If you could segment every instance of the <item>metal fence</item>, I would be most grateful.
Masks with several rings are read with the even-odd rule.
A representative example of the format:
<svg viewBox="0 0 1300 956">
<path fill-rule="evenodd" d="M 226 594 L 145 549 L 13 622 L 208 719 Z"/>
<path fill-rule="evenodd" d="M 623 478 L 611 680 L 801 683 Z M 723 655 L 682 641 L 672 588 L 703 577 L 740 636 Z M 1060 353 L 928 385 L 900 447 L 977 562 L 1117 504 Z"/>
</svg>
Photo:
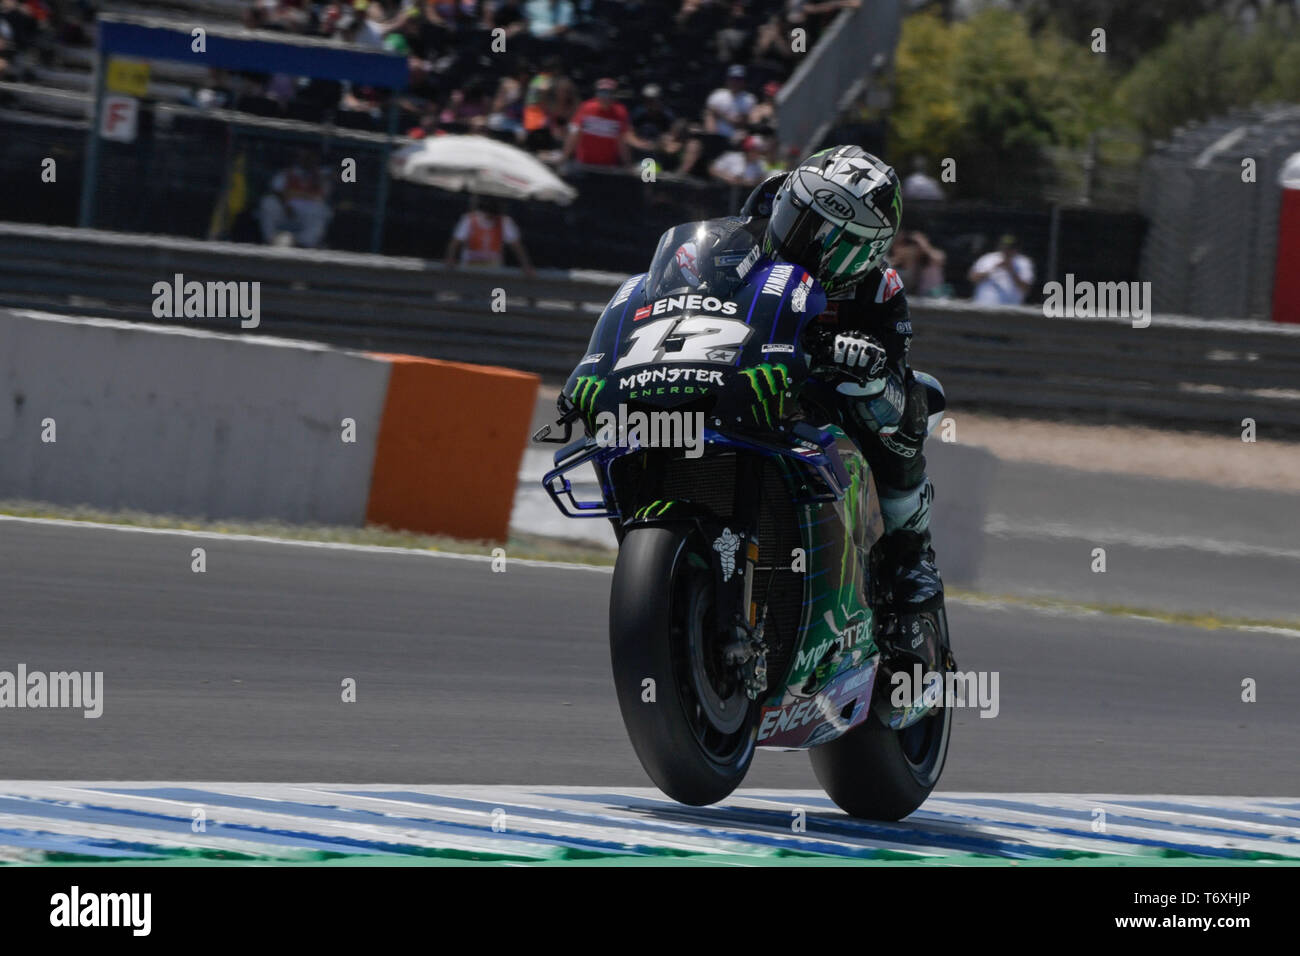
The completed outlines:
<svg viewBox="0 0 1300 956">
<path fill-rule="evenodd" d="M 0 305 L 239 331 L 238 318 L 161 320 L 153 315 L 153 285 L 182 274 L 187 281 L 260 281 L 262 322 L 255 333 L 313 339 L 350 347 L 402 352 L 519 368 L 561 381 L 584 352 L 596 316 L 624 276 L 607 273 L 548 270 L 531 280 L 512 270 L 454 270 L 424 259 L 309 251 L 0 223 Z M 918 333 L 913 345 L 913 364 L 941 377 L 954 407 L 1036 417 L 1056 417 L 1230 431 L 1255 418 L 1261 435 L 1300 435 L 1300 327 L 1241 321 L 1212 321 L 1156 315 L 1147 329 L 1116 319 L 1049 319 L 1034 307 L 985 309 L 953 301 L 916 300 L 912 309 Z"/>
<path fill-rule="evenodd" d="M 1148 158 L 1143 171 L 1140 206 L 1150 222 L 1142 257 L 1142 278 L 1150 281 L 1157 310 L 1198 316 L 1268 317 L 1277 255 L 1277 235 L 1281 196 L 1277 175 L 1287 157 L 1300 149 L 1300 106 L 1254 107 L 1182 131 Z M 1254 160 L 1254 180 L 1243 181 L 1243 161 Z"/>
</svg>

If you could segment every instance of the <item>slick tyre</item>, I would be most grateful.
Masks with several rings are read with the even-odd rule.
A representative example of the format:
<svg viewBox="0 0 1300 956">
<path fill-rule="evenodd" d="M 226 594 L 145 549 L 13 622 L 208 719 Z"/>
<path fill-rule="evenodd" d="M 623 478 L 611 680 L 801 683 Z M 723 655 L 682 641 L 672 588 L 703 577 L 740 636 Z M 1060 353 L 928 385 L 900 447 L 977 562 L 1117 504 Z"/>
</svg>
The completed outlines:
<svg viewBox="0 0 1300 956">
<path fill-rule="evenodd" d="M 610 610 L 611 660 L 621 714 L 634 749 L 649 777 L 666 795 L 684 804 L 705 805 L 726 798 L 743 780 L 754 755 L 759 704 L 749 700 L 738 680 L 721 662 L 722 639 L 714 624 L 713 575 L 708 544 L 694 526 L 655 525 L 632 528 L 623 539 L 614 572 Z"/>
<path fill-rule="evenodd" d="M 946 760 L 951 732 L 953 708 L 941 705 L 918 722 L 901 730 L 892 730 L 878 719 L 874 707 L 865 721 L 835 740 L 811 749 L 810 757 L 817 780 L 836 805 L 852 816 L 865 819 L 888 821 L 900 820 L 919 808 L 937 784 Z M 943 610 L 935 611 L 934 626 L 942 627 L 943 643 L 947 645 L 946 621 Z"/>
</svg>

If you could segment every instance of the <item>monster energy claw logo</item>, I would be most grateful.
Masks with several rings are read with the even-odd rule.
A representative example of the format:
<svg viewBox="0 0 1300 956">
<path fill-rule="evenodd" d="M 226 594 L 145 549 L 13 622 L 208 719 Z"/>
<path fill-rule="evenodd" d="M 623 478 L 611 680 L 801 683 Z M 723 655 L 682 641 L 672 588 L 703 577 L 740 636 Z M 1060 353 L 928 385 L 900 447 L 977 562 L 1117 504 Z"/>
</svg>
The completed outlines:
<svg viewBox="0 0 1300 956">
<path fill-rule="evenodd" d="M 596 376 L 582 376 L 577 379 L 573 390 L 570 396 L 584 417 L 590 418 L 594 411 L 594 406 L 596 398 L 605 385 L 604 379 Z"/>
<path fill-rule="evenodd" d="M 645 519 L 653 517 L 661 517 L 676 503 L 675 500 L 665 500 L 658 499 L 636 510 L 633 516 L 634 519 Z"/>
<path fill-rule="evenodd" d="M 784 402 L 790 382 L 787 367 L 783 364 L 764 364 L 743 370 L 742 374 L 747 377 L 757 397 L 752 410 L 756 422 L 771 427 L 784 415 Z"/>
</svg>

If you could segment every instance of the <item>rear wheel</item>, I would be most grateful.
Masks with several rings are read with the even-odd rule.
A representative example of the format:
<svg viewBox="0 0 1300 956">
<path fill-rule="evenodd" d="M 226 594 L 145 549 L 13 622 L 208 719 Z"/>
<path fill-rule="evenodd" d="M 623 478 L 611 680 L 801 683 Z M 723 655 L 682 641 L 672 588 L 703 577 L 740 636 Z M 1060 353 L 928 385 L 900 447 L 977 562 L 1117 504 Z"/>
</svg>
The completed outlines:
<svg viewBox="0 0 1300 956">
<path fill-rule="evenodd" d="M 629 530 L 621 544 L 613 581 L 610 612 L 611 655 L 616 688 L 624 723 L 640 762 L 657 786 L 676 801 L 700 806 L 722 800 L 740 784 L 754 756 L 759 703 L 748 700 L 736 669 L 723 663 L 722 649 L 730 638 L 715 625 L 713 573 L 708 544 L 693 526 L 644 526 Z"/>
<path fill-rule="evenodd" d="M 833 741 L 809 750 L 815 776 L 836 805 L 852 816 L 878 820 L 899 820 L 916 810 L 936 786 L 945 764 L 951 730 L 953 708 L 941 705 L 916 723 L 901 730 L 893 730 L 881 722 L 873 710 L 862 724 Z M 945 614 L 941 609 L 933 614 L 931 625 L 939 628 L 943 647 L 948 645 Z"/>
</svg>

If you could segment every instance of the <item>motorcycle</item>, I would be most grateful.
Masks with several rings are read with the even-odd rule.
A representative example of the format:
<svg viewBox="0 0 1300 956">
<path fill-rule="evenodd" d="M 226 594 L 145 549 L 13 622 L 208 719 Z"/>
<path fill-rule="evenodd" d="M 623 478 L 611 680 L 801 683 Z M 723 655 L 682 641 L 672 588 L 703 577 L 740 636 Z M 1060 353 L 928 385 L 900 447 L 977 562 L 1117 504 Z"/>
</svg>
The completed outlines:
<svg viewBox="0 0 1300 956">
<path fill-rule="evenodd" d="M 557 398 L 558 421 L 533 437 L 562 445 L 542 484 L 568 517 L 610 519 L 619 543 L 609 603 L 612 671 L 623 721 L 643 768 L 662 791 L 682 804 L 705 805 L 724 799 L 742 782 L 758 747 L 808 751 L 818 780 L 834 802 L 853 817 L 899 820 L 921 805 L 941 777 L 951 735 L 952 707 L 907 679 L 954 670 L 944 610 L 901 618 L 892 614 L 877 572 L 883 527 L 876 486 L 865 458 L 837 423 L 834 383 L 813 372 L 806 344 L 827 297 L 810 273 L 762 254 L 760 225 L 735 217 L 682 224 L 663 234 L 647 272 L 625 280 L 600 315 L 586 351 Z M 574 492 L 574 470 L 594 467 L 601 498 L 582 501 Z M 932 428 L 944 406 L 936 380 L 917 373 L 930 392 Z"/>
</svg>

